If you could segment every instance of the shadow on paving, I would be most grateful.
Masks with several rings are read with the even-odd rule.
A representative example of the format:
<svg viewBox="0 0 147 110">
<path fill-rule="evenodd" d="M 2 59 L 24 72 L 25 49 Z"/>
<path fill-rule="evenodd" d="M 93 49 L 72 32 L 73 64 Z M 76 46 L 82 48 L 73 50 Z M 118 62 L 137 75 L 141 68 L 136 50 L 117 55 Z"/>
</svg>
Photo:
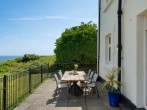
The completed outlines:
<svg viewBox="0 0 147 110">
<path fill-rule="evenodd" d="M 55 110 L 52 108 L 59 108 L 56 110 L 63 108 L 63 110 L 134 110 L 131 107 L 127 106 L 123 105 L 125 104 L 120 104 L 120 107 L 111 107 L 110 108 L 107 94 L 107 90 L 106 89 L 100 90 L 99 91 L 99 97 L 98 99 L 97 94 L 95 94 L 92 92 L 87 94 L 86 97 L 86 99 L 84 95 L 78 96 L 74 96 L 71 94 L 69 94 L 69 98 L 68 99 L 68 94 L 66 93 L 68 93 L 66 88 L 62 89 L 61 90 L 58 95 L 57 95 L 55 99 L 54 98 L 50 99 L 47 100 L 46 104 L 48 109 L 46 110 L 53 110 L 51 109 Z"/>
<path fill-rule="evenodd" d="M 67 107 L 68 110 L 70 107 L 71 110 L 75 108 L 75 110 L 86 110 L 86 101 L 83 95 L 79 96 L 74 96 L 71 94 L 69 94 L 69 98 L 68 99 L 68 94 L 66 93 L 68 93 L 66 88 L 62 89 L 61 90 L 58 95 L 57 95 L 55 99 L 53 98 L 48 100 L 46 103 L 49 107 L 47 108 L 54 106 L 58 108 L 59 107 L 64 107 L 62 108 Z"/>
<path fill-rule="evenodd" d="M 130 105 L 123 103 L 120 104 L 120 107 L 110 107 L 109 104 L 107 93 L 107 89 L 99 90 L 99 97 L 100 95 L 99 99 L 96 94 L 90 93 L 86 95 L 86 100 L 84 96 L 85 95 L 78 96 L 74 96 L 71 94 L 69 94 L 69 99 L 67 93 L 68 93 L 66 88 L 62 89 L 61 90 L 59 94 L 57 95 L 55 99 L 52 96 L 52 95 L 54 92 L 55 86 L 56 88 L 56 82 L 52 79 L 50 79 L 45 82 L 38 88 L 35 90 L 33 94 L 29 96 L 26 100 L 17 107 L 16 106 L 15 110 L 136 110 L 128 106 Z M 98 85 L 101 86 L 101 83 L 98 82 Z M 138 109 L 141 110 L 143 109 Z"/>
</svg>

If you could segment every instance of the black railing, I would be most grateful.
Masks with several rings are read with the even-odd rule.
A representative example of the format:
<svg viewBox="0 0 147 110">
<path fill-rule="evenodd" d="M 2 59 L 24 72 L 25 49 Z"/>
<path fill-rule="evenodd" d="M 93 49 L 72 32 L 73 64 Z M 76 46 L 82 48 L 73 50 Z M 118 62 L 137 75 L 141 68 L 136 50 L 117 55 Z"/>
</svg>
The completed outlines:
<svg viewBox="0 0 147 110">
<path fill-rule="evenodd" d="M 17 106 L 26 96 L 32 92 L 32 90 L 42 83 L 45 79 L 50 77 L 53 75 L 50 73 L 55 73 L 59 70 L 62 70 L 62 72 L 67 71 L 73 70 L 74 68 L 74 64 L 66 63 L 55 63 L 51 65 L 48 64 L 35 67 L 22 71 L 17 73 L 13 73 L 5 75 L 4 76 L 3 78 L 0 78 L 0 110 L 11 110 Z M 97 70 L 97 65 L 96 63 L 92 63 L 90 64 L 78 64 L 78 70 L 81 70 L 87 72 L 90 68 L 91 70 L 96 72 Z"/>
<path fill-rule="evenodd" d="M 5 74 L 3 78 L 0 78 L 0 110 L 11 110 L 17 106 L 29 93 L 31 93 L 34 88 L 35 88 L 47 78 L 50 77 L 49 71 L 49 67 L 48 64 L 46 65 L 42 65 L 38 67 L 31 68 L 27 70 L 22 71 L 17 73 L 13 73 L 6 75 Z"/>
<path fill-rule="evenodd" d="M 3 103 L 3 78 L 0 78 L 0 110 L 3 110 L 3 105 L 2 107 Z"/>
</svg>

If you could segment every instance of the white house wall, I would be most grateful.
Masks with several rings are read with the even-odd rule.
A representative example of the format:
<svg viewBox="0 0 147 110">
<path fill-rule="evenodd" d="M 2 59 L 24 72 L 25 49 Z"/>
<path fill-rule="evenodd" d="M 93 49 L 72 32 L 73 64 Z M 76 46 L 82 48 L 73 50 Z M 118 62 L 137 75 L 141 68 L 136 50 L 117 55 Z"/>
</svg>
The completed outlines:
<svg viewBox="0 0 147 110">
<path fill-rule="evenodd" d="M 143 19 L 140 19 L 142 22 L 138 24 L 138 15 L 147 9 L 147 0 L 123 0 L 123 22 L 122 20 L 123 28 L 123 45 L 123 64 L 124 73 L 122 73 L 122 78 L 126 85 L 125 86 L 123 89 L 123 94 L 133 102 L 138 108 L 142 108 L 144 104 L 143 99 L 143 76 L 144 76 L 142 67 L 144 66 L 143 61 L 143 42 L 140 41 L 143 41 L 143 28 L 142 24 L 144 24 Z"/>
<path fill-rule="evenodd" d="M 136 73 L 137 68 L 136 61 L 136 52 L 137 54 L 136 47 L 136 18 L 133 12 L 133 9 L 132 0 L 124 0 L 123 3 L 123 7 L 122 5 L 123 10 L 122 21 L 122 52 L 123 50 L 122 57 L 123 57 L 122 64 L 122 80 L 124 83 L 125 87 L 123 87 L 122 92 L 122 93 L 136 105 L 137 103 L 137 98 L 136 96 L 137 92 L 136 88 L 137 82 L 137 77 Z"/>
<path fill-rule="evenodd" d="M 122 17 L 122 80 L 124 83 L 124 87 L 122 88 L 122 92 L 124 96 L 125 96 L 131 101 L 139 108 L 140 108 L 144 107 L 143 96 L 144 98 L 143 91 L 144 91 L 143 84 L 144 75 L 143 66 L 144 66 L 143 59 L 143 39 L 142 28 L 143 22 L 139 23 L 141 20 L 142 22 L 142 17 L 138 16 L 144 11 L 147 10 L 147 0 L 122 0 L 122 8 L 123 12 Z M 105 12 L 104 13 L 105 7 L 105 0 L 101 0 L 101 7 L 102 5 L 101 14 L 101 27 L 100 52 L 100 73 L 101 77 L 105 79 L 106 73 L 107 75 L 107 70 L 111 69 L 113 67 L 117 67 L 117 43 L 118 31 L 117 24 L 118 20 L 117 16 L 118 4 L 118 0 L 112 0 L 111 4 Z M 105 36 L 110 33 L 112 34 L 113 43 L 112 41 L 113 47 L 113 52 L 112 50 L 113 60 L 111 65 L 109 65 L 105 64 Z"/>
<path fill-rule="evenodd" d="M 117 13 L 117 4 L 116 2 L 112 2 L 109 8 L 104 12 L 106 5 L 105 6 L 105 2 L 104 0 L 100 0 L 102 1 L 101 18 L 101 33 L 100 37 L 101 35 L 100 42 L 100 72 L 101 78 L 102 76 L 105 80 L 105 77 L 109 69 L 110 70 L 113 66 L 117 66 L 117 36 L 116 38 L 117 34 L 117 17 L 116 19 Z M 112 54 L 114 58 L 113 59 L 110 65 L 105 64 L 105 36 L 106 36 L 111 33 L 112 41 Z M 112 1 L 116 1 L 118 0 L 114 0 Z M 111 11 L 112 9 L 114 11 Z M 109 10 L 110 8 L 111 10 Z"/>
</svg>

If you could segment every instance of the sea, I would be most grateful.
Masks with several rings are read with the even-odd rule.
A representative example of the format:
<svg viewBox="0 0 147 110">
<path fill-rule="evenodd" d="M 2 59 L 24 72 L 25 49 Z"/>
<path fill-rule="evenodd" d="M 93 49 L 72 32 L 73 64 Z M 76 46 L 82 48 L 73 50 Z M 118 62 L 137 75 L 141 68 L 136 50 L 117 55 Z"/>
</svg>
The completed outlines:
<svg viewBox="0 0 147 110">
<path fill-rule="evenodd" d="M 22 57 L 20 56 L 0 56 L 0 62 L 4 62 L 10 60 L 15 59 L 19 57 Z"/>
</svg>

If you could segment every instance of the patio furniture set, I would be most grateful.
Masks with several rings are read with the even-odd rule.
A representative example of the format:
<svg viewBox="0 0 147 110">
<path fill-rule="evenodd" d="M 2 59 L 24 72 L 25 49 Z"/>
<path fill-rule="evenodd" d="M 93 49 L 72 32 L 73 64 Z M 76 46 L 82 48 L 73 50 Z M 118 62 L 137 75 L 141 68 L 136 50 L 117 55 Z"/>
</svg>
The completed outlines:
<svg viewBox="0 0 147 110">
<path fill-rule="evenodd" d="M 99 98 L 99 94 L 98 89 L 96 83 L 98 76 L 98 74 L 94 72 L 89 69 L 88 73 L 87 74 L 83 71 L 76 71 L 76 73 L 73 71 L 65 71 L 65 72 L 63 75 L 61 70 L 58 71 L 58 73 L 54 74 L 54 76 L 56 83 L 56 87 L 54 95 L 54 99 L 61 90 L 63 88 L 67 88 L 68 100 L 69 98 L 69 94 L 72 94 L 74 96 L 79 96 L 84 95 L 85 99 L 86 97 L 86 96 L 89 92 L 93 91 L 93 93 L 96 93 Z"/>
</svg>

